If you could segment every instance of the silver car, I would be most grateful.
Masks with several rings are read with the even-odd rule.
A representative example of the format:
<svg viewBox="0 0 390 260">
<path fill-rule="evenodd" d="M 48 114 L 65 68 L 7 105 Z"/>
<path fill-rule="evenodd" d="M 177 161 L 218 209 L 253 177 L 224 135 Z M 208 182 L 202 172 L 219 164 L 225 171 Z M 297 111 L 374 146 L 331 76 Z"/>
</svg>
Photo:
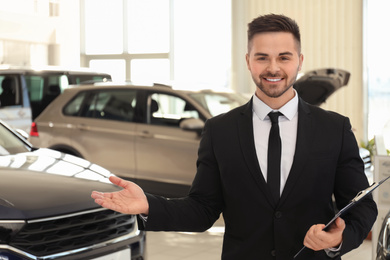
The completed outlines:
<svg viewBox="0 0 390 260">
<path fill-rule="evenodd" d="M 73 69 L 69 69 L 53 66 L 40 67 L 18 66 L 0 65 L 0 119 L 4 121 L 14 128 L 28 132 L 32 121 L 39 115 L 41 111 L 67 87 L 72 84 L 79 84 L 88 81 L 106 81 L 111 80 L 110 74 L 97 72 L 86 68 Z"/>
<path fill-rule="evenodd" d="M 46 147 L 77 156 L 99 164 L 117 175 L 136 182 L 146 191 L 167 196 L 181 196 L 187 193 L 196 172 L 197 151 L 204 122 L 211 117 L 246 103 L 248 99 L 236 93 L 227 91 L 219 92 L 208 90 L 198 91 L 178 90 L 166 85 L 150 85 L 112 84 L 96 83 L 92 85 L 86 85 L 67 89 L 42 112 L 32 125 L 29 140 L 35 147 Z"/>
</svg>

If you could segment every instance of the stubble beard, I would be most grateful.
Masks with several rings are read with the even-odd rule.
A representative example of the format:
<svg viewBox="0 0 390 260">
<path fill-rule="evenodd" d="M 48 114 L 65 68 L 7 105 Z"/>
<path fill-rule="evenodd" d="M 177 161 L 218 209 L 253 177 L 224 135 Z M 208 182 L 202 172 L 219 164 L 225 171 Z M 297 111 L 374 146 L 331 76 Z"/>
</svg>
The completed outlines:
<svg viewBox="0 0 390 260">
<path fill-rule="evenodd" d="M 265 75 L 263 74 L 259 76 L 258 81 L 254 79 L 254 81 L 257 87 L 258 88 L 267 96 L 271 98 L 277 98 L 281 96 L 286 92 L 295 84 L 297 77 L 299 69 L 298 68 L 295 76 L 291 81 L 286 84 L 288 85 L 279 91 L 274 91 L 274 88 L 277 88 L 277 86 L 266 88 L 262 83 L 262 79 L 265 78 L 270 77 L 268 78 L 276 77 L 280 77 L 288 80 L 288 79 L 287 75 L 282 75 L 277 74 L 271 75 L 273 74 L 267 74 Z"/>
</svg>

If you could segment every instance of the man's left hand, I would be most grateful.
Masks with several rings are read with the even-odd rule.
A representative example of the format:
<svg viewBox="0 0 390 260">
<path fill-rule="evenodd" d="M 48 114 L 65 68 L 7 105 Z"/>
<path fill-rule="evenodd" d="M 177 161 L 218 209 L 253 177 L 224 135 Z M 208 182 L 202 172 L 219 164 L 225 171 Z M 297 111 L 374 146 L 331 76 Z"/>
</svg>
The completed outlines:
<svg viewBox="0 0 390 260">
<path fill-rule="evenodd" d="M 342 241 L 342 235 L 345 228 L 345 223 L 343 219 L 337 218 L 334 223 L 328 227 L 326 231 L 323 230 L 325 226 L 324 224 L 313 225 L 307 232 L 304 240 L 304 244 L 306 247 L 316 251 L 332 248 L 338 248 Z"/>
</svg>

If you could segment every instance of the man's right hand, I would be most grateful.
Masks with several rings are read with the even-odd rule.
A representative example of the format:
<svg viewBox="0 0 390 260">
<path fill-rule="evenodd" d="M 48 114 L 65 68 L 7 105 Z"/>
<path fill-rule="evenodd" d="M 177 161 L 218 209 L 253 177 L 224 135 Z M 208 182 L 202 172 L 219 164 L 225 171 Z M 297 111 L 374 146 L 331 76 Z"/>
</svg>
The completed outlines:
<svg viewBox="0 0 390 260">
<path fill-rule="evenodd" d="M 139 186 L 132 182 L 124 180 L 115 176 L 111 176 L 109 179 L 112 183 L 124 189 L 116 192 L 106 193 L 95 191 L 92 192 L 91 197 L 96 200 L 94 201 L 103 207 L 116 211 L 127 214 L 141 214 L 148 215 L 149 211 L 149 205 L 146 197 L 143 191 Z"/>
</svg>

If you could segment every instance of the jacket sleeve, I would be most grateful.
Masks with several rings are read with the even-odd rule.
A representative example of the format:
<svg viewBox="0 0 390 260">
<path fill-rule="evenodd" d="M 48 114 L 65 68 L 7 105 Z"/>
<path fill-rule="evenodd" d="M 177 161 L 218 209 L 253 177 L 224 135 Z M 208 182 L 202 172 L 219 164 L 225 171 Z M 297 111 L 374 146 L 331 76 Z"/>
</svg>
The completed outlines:
<svg viewBox="0 0 390 260">
<path fill-rule="evenodd" d="M 359 191 L 363 190 L 369 186 L 364 170 L 364 165 L 360 156 L 358 146 L 350 125 L 349 119 L 345 118 L 344 125 L 342 142 L 337 168 L 334 192 L 337 207 L 340 209 L 347 205 L 351 199 L 355 197 Z M 349 210 L 346 214 L 342 216 L 346 223 L 346 227 L 343 233 L 343 242 L 341 250 L 341 255 L 346 253 L 359 246 L 367 236 L 371 229 L 377 217 L 377 207 L 371 195 L 369 195 Z"/>
</svg>

